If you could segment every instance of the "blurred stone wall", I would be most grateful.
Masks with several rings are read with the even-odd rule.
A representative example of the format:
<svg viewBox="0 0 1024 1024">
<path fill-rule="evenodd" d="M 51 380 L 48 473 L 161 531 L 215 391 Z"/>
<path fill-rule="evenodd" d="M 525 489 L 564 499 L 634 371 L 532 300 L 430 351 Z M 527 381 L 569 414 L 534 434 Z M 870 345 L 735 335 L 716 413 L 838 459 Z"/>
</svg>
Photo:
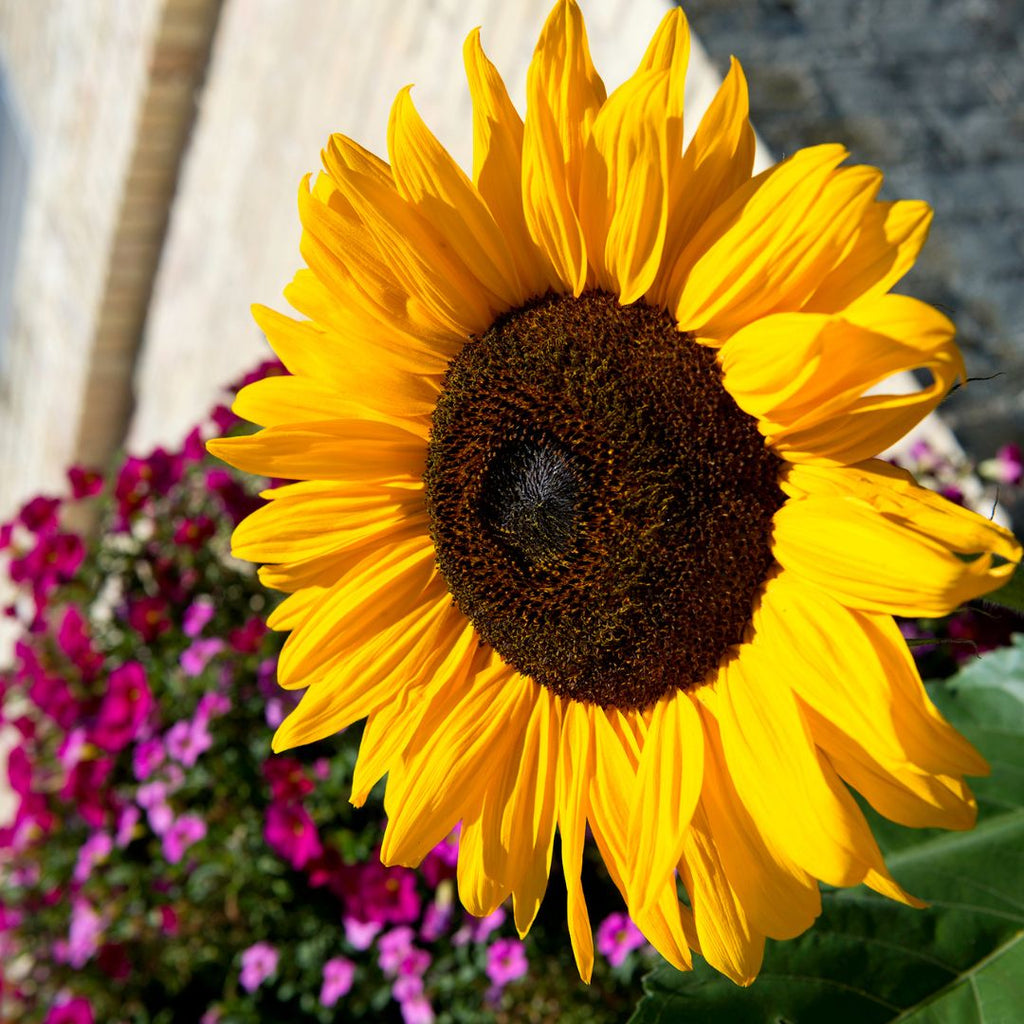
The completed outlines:
<svg viewBox="0 0 1024 1024">
<path fill-rule="evenodd" d="M 923 198 L 935 208 L 935 222 L 920 262 L 900 287 L 942 307 L 955 320 L 971 377 L 998 377 L 972 383 L 946 400 L 941 412 L 972 456 L 988 458 L 1001 443 L 1024 440 L 1024 0 L 687 0 L 682 4 L 714 63 L 722 70 L 735 53 L 750 79 L 753 120 L 766 143 L 782 156 L 808 144 L 836 140 L 850 147 L 853 160 L 878 165 L 886 174 L 884 198 Z"/>
</svg>

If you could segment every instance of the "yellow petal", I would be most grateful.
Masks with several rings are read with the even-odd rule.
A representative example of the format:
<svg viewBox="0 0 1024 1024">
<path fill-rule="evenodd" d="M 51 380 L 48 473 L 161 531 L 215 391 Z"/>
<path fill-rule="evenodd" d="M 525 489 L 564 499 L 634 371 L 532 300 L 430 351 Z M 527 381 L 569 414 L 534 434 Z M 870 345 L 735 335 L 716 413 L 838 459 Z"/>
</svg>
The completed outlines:
<svg viewBox="0 0 1024 1024">
<path fill-rule="evenodd" d="M 760 968 L 764 950 L 764 936 L 751 925 L 741 901 L 734 890 L 722 865 L 717 838 L 712 835 L 702 808 L 698 807 L 690 827 L 685 831 L 683 855 L 678 865 L 693 906 L 695 924 L 702 954 L 710 965 L 740 985 L 747 986 L 752 983 Z"/>
<path fill-rule="evenodd" d="M 587 251 L 576 208 L 586 142 L 598 111 L 605 100 L 605 89 L 591 62 L 582 15 L 574 0 L 558 0 L 542 31 L 527 75 L 527 115 L 524 130 L 522 176 L 524 211 L 529 233 L 554 267 L 564 287 L 579 296 L 587 282 Z"/>
<path fill-rule="evenodd" d="M 647 291 L 660 267 L 669 214 L 669 178 L 671 162 L 679 157 L 682 139 L 683 88 L 689 51 L 689 34 L 681 10 L 666 14 L 637 72 L 611 95 L 598 113 L 586 147 L 580 189 L 579 208 L 589 259 L 599 287 L 619 294 L 621 304 L 633 303 Z"/>
<path fill-rule="evenodd" d="M 384 863 L 414 866 L 451 831 L 457 821 L 477 807 L 490 781 L 493 766 L 503 762 L 516 731 L 507 726 L 528 711 L 518 674 L 489 649 L 481 652 L 477 665 L 464 680 L 446 689 L 424 716 L 401 763 L 390 771 L 385 798 L 385 810 L 389 818 L 380 855 Z"/>
<path fill-rule="evenodd" d="M 486 869 L 485 851 L 494 838 L 486 826 L 482 807 L 462 820 L 457 867 L 457 883 L 460 900 L 469 912 L 478 917 L 485 917 L 493 913 L 508 896 L 511 888 L 505 882 L 494 877 Z M 485 793 L 483 798 L 485 802 L 488 794 Z"/>
<path fill-rule="evenodd" d="M 445 246 L 444 239 L 397 190 L 381 182 L 376 176 L 350 169 L 336 184 L 345 201 L 350 204 L 364 232 L 374 243 L 382 260 L 426 322 L 461 339 L 486 329 L 493 320 L 498 307 L 463 262 Z"/>
<path fill-rule="evenodd" d="M 262 306 L 254 306 L 252 311 L 256 321 L 279 357 L 291 373 L 324 388 L 358 396 L 375 410 L 397 416 L 409 421 L 428 421 L 439 392 L 439 383 L 430 376 L 437 370 L 433 358 L 415 359 L 408 345 L 401 354 L 371 338 L 346 333 L 346 340 L 314 323 L 300 322 Z M 393 342 L 394 333 L 379 325 L 378 333 Z M 399 364 L 412 362 L 411 370 Z M 300 420 L 314 417 L 295 417 Z"/>
<path fill-rule="evenodd" d="M 596 709 L 593 717 L 596 748 L 594 777 L 590 789 L 590 824 L 603 859 L 614 882 L 624 899 L 628 900 L 626 882 L 628 867 L 636 837 L 629 829 L 630 808 L 636 795 L 636 779 L 641 749 L 634 736 L 634 729 L 643 727 L 641 717 L 610 710 Z M 665 959 L 679 970 L 691 970 L 690 946 L 696 948 L 697 942 L 692 912 L 678 900 L 674 871 L 659 888 L 657 900 L 645 908 L 630 906 L 629 913 L 634 922 Z M 643 828 L 655 831 L 656 822 L 646 821 Z"/>
<path fill-rule="evenodd" d="M 722 347 L 719 356 L 725 386 L 740 407 L 758 419 L 760 429 L 780 454 L 792 461 L 845 465 L 874 456 L 896 441 L 937 405 L 963 370 L 962 360 L 953 340 L 953 325 L 932 307 L 903 296 L 886 296 L 833 319 L 822 314 L 788 313 L 770 315 L 736 332 Z M 900 372 L 917 368 L 931 370 L 933 383 L 911 393 L 864 395 L 866 390 Z"/>
<path fill-rule="evenodd" d="M 421 438 L 393 425 L 361 419 L 346 418 L 334 421 L 292 424 L 265 428 L 257 434 L 211 440 L 207 447 L 212 454 L 239 469 L 252 473 L 285 479 L 381 480 L 422 476 L 426 457 L 426 447 Z"/>
<path fill-rule="evenodd" d="M 1000 587 L 1012 573 L 1021 553 L 1019 543 L 1001 527 L 910 484 L 902 488 L 864 484 L 859 495 L 816 494 L 790 500 L 775 514 L 773 550 L 779 564 L 852 608 L 891 615 L 934 616 L 946 614 L 961 604 Z"/>
<path fill-rule="evenodd" d="M 594 750 L 593 727 L 587 705 L 564 699 L 561 703 L 562 731 L 556 791 L 558 826 L 561 839 L 562 864 L 567 890 L 567 912 L 571 943 L 580 977 L 589 985 L 594 961 L 593 937 L 581 881 L 582 859 L 588 809 L 587 796 L 594 769 Z"/>
<path fill-rule="evenodd" d="M 807 587 L 785 571 L 769 581 L 754 619 L 755 628 L 774 638 L 773 649 L 782 656 L 777 665 L 801 700 L 827 719 L 837 724 L 852 745 L 857 745 L 881 765 L 897 770 L 910 766 L 934 775 L 985 772 L 985 763 L 969 743 L 944 722 L 929 700 L 912 659 L 906 657 L 906 644 L 897 630 L 885 629 L 886 617 L 862 613 L 845 607 L 820 589 Z"/>
<path fill-rule="evenodd" d="M 707 221 L 680 256 L 669 290 L 680 297 L 675 313 L 680 329 L 698 333 L 704 341 L 722 340 L 743 325 L 769 313 L 799 310 L 839 259 L 881 184 L 881 174 L 873 168 L 858 166 L 835 170 L 847 152 L 840 146 L 827 145 L 805 149 L 737 190 Z"/>
<path fill-rule="evenodd" d="M 428 634 L 428 639 L 434 650 L 444 652 L 443 657 L 429 677 L 419 681 L 413 676 L 405 678 L 391 700 L 369 715 L 361 738 L 358 758 L 354 770 L 350 801 L 354 806 L 361 807 L 378 781 L 399 762 L 428 709 L 435 705 L 440 693 L 463 680 L 472 667 L 478 642 L 473 625 L 450 605 L 437 627 Z"/>
<path fill-rule="evenodd" d="M 662 265 L 647 298 L 652 304 L 672 309 L 677 307 L 680 297 L 678 289 L 689 264 L 679 266 L 680 257 L 698 229 L 718 206 L 750 178 L 755 149 L 754 133 L 749 121 L 748 95 L 746 81 L 739 63 L 731 57 L 730 69 L 681 159 L 670 153 L 669 197 L 669 217 L 662 257 Z"/>
<path fill-rule="evenodd" d="M 498 226 L 477 190 L 419 116 L 411 99 L 409 86 L 397 94 L 392 108 L 388 128 L 388 145 L 392 163 L 392 171 L 399 194 L 411 203 L 455 255 L 489 293 L 496 308 L 515 308 L 527 298 Z"/>
<path fill-rule="evenodd" d="M 558 281 L 554 270 L 530 236 L 523 208 L 522 177 L 523 122 L 511 101 L 501 77 L 482 51 L 478 29 L 467 37 L 463 50 L 466 72 L 473 104 L 473 178 L 509 249 L 526 295 L 542 295 Z"/>
<path fill-rule="evenodd" d="M 824 279 L 804 305 L 804 310 L 831 313 L 839 312 L 860 297 L 875 297 L 885 294 L 913 265 L 927 237 L 932 218 L 931 207 L 920 201 L 873 203 L 867 212 L 860 228 L 841 261 Z"/>
<path fill-rule="evenodd" d="M 634 839 L 628 902 L 631 907 L 645 908 L 657 898 L 660 889 L 671 879 L 682 854 L 687 829 L 700 795 L 704 762 L 704 738 L 699 716 L 690 698 L 684 692 L 675 692 L 655 705 L 639 765 L 636 788 L 637 795 L 630 818 L 629 831 Z"/>
<path fill-rule="evenodd" d="M 766 842 L 811 875 L 836 886 L 851 886 L 863 881 L 871 870 L 885 871 L 881 856 L 861 813 L 847 791 L 833 788 L 821 763 L 812 738 L 785 679 L 777 675 L 771 662 L 761 656 L 761 643 L 744 644 L 741 655 L 720 670 L 718 721 L 726 763 L 739 795 Z"/>
<path fill-rule="evenodd" d="M 822 910 L 818 882 L 776 848 L 767 845 L 736 791 L 725 761 L 716 719 L 698 701 L 706 734 L 706 762 L 701 800 L 711 833 L 715 838 L 723 868 L 731 886 L 754 930 L 776 939 L 793 938 L 807 929 Z"/>
</svg>

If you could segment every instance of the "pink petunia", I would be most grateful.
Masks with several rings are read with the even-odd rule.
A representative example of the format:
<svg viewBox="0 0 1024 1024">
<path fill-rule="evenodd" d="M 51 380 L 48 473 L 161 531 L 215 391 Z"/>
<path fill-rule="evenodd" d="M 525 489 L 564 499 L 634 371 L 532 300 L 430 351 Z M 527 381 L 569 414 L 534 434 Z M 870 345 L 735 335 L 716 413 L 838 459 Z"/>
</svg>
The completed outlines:
<svg viewBox="0 0 1024 1024">
<path fill-rule="evenodd" d="M 91 874 L 94 867 L 106 860 L 113 848 L 113 841 L 108 833 L 100 831 L 90 835 L 80 847 L 72 877 L 75 882 L 81 884 L 85 882 Z"/>
<path fill-rule="evenodd" d="M 276 972 L 279 959 L 279 953 L 274 947 L 265 942 L 259 942 L 245 949 L 241 955 L 242 964 L 240 974 L 240 984 L 250 993 L 256 990 L 264 981 Z"/>
<path fill-rule="evenodd" d="M 319 999 L 320 1003 L 327 1008 L 335 1005 L 337 1001 L 351 990 L 355 972 L 355 963 L 343 957 L 335 957 L 325 963 L 323 969 L 323 981 Z"/>
<path fill-rule="evenodd" d="M 524 944 L 519 940 L 508 938 L 500 938 L 493 943 L 488 950 L 486 972 L 494 987 L 501 988 L 527 974 L 528 966 Z"/>
<path fill-rule="evenodd" d="M 631 952 L 643 946 L 646 941 L 639 929 L 625 913 L 617 912 L 608 916 L 596 930 L 596 947 L 614 967 L 620 966 Z"/>
<path fill-rule="evenodd" d="M 44 1024 L 94 1024 L 95 1019 L 91 1005 L 85 997 L 74 997 L 61 1002 L 52 1007 L 45 1018 Z"/>
<path fill-rule="evenodd" d="M 206 721 L 197 717 L 190 721 L 180 721 L 174 724 L 165 735 L 164 742 L 168 755 L 185 767 L 193 767 L 200 755 L 210 748 L 213 742 Z"/>
<path fill-rule="evenodd" d="M 178 863 L 188 848 L 205 837 L 207 830 L 205 822 L 195 814 L 184 814 L 173 821 L 162 835 L 163 854 L 169 863 Z"/>
<path fill-rule="evenodd" d="M 322 853 L 323 848 L 314 822 L 307 812 L 298 804 L 271 803 L 267 809 L 264 837 L 268 845 L 280 856 L 289 861 L 294 868 L 300 869 Z"/>
<path fill-rule="evenodd" d="M 144 668 L 140 663 L 132 661 L 119 666 L 110 673 L 107 690 L 88 738 L 100 749 L 113 753 L 121 750 L 138 736 L 155 705 L 154 699 L 148 684 Z"/>
</svg>

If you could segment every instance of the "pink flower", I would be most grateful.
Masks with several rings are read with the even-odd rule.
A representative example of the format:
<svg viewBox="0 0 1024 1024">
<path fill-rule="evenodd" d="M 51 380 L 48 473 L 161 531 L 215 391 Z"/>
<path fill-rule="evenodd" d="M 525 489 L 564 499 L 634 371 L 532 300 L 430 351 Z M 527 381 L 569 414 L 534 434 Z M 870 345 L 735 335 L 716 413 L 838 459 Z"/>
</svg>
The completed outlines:
<svg viewBox="0 0 1024 1024">
<path fill-rule="evenodd" d="M 52 1006 L 43 1024 L 94 1024 L 94 1017 L 91 1005 L 85 997 L 76 997 Z"/>
<path fill-rule="evenodd" d="M 248 992 L 252 992 L 276 971 L 280 954 L 274 947 L 265 942 L 259 942 L 246 949 L 241 955 L 242 965 L 240 973 L 240 983 Z"/>
<path fill-rule="evenodd" d="M 24 747 L 20 746 L 11 749 L 8 755 L 7 773 L 10 786 L 14 793 L 23 797 L 31 792 L 32 770 L 30 759 Z"/>
<path fill-rule="evenodd" d="M 265 841 L 277 854 L 290 862 L 294 868 L 301 869 L 311 860 L 319 856 L 323 850 L 315 824 L 310 816 L 300 805 L 272 803 L 268 806 L 264 834 Z"/>
<path fill-rule="evenodd" d="M 210 692 L 203 695 L 199 700 L 196 711 L 196 719 L 208 722 L 214 717 L 218 717 L 230 711 L 232 706 L 230 698 L 223 694 L 215 692 Z"/>
<path fill-rule="evenodd" d="M 199 635 L 215 615 L 215 604 L 212 598 L 205 596 L 200 596 L 195 599 L 186 610 L 183 617 L 183 631 L 187 637 L 193 638 Z"/>
<path fill-rule="evenodd" d="M 142 665 L 137 662 L 128 662 L 111 671 L 108 687 L 90 734 L 90 740 L 103 750 L 114 753 L 122 749 L 135 739 L 155 705 Z"/>
<path fill-rule="evenodd" d="M 621 965 L 629 953 L 643 946 L 646 941 L 638 928 L 625 913 L 618 912 L 610 915 L 601 923 L 596 934 L 597 949 L 604 955 L 611 965 L 616 967 Z"/>
<path fill-rule="evenodd" d="M 206 515 L 201 515 L 194 517 L 186 518 L 177 525 L 174 535 L 174 543 L 197 550 L 205 544 L 216 532 L 216 522 L 210 517 Z"/>
<path fill-rule="evenodd" d="M 103 477 L 98 471 L 80 466 L 73 466 L 66 472 L 72 488 L 72 496 L 76 501 L 96 494 L 103 488 Z"/>
<path fill-rule="evenodd" d="M 296 758 L 285 756 L 271 756 L 262 763 L 262 772 L 270 787 L 273 801 L 284 803 L 298 802 L 314 790 L 314 785 L 305 773 L 302 764 Z"/>
<path fill-rule="evenodd" d="M 186 675 L 193 678 L 201 674 L 211 659 L 217 654 L 224 649 L 224 642 L 218 638 L 202 638 L 193 641 L 191 645 L 182 652 L 179 663 Z"/>
<path fill-rule="evenodd" d="M 139 809 L 131 803 L 122 808 L 119 814 L 117 824 L 117 830 L 114 840 L 115 845 L 119 848 L 123 848 L 130 844 L 134 837 L 135 829 L 141 817 Z"/>
<path fill-rule="evenodd" d="M 412 947 L 412 943 L 414 936 L 412 929 L 406 926 L 401 926 L 393 929 L 381 936 L 377 943 L 378 957 L 378 964 L 383 972 L 393 974 L 397 973 L 404 959 Z"/>
<path fill-rule="evenodd" d="M 348 916 L 342 918 L 348 944 L 358 951 L 364 951 L 372 945 L 374 939 L 381 929 L 381 925 L 376 922 L 363 922 Z"/>
<path fill-rule="evenodd" d="M 113 767 L 113 761 L 107 757 L 97 759 L 80 761 L 70 772 L 65 783 L 60 792 L 61 798 L 75 806 L 78 812 L 87 823 L 95 828 L 103 827 L 111 807 L 111 799 L 106 784 Z"/>
<path fill-rule="evenodd" d="M 72 604 L 68 606 L 61 621 L 57 638 L 59 647 L 77 666 L 86 680 L 90 681 L 98 676 L 103 664 L 103 658 L 93 647 L 86 620 L 78 606 Z"/>
<path fill-rule="evenodd" d="M 440 904 L 432 901 L 427 907 L 423 917 L 419 932 L 421 938 L 427 942 L 434 942 L 443 935 L 451 923 L 453 908 L 451 903 Z"/>
<path fill-rule="evenodd" d="M 58 524 L 57 513 L 61 503 L 60 499 L 41 496 L 36 496 L 26 503 L 21 509 L 18 515 L 20 522 L 29 530 L 35 533 L 39 533 L 57 529 Z"/>
<path fill-rule="evenodd" d="M 522 977 L 527 973 L 528 967 L 524 944 L 518 940 L 510 938 L 500 938 L 493 943 L 488 950 L 486 973 L 494 986 L 500 988 Z"/>
<path fill-rule="evenodd" d="M 448 836 L 434 847 L 426 856 L 420 868 L 421 873 L 432 888 L 436 888 L 442 879 L 455 878 L 458 856 L 460 827 L 456 826 L 455 830 Z"/>
<path fill-rule="evenodd" d="M 128 623 L 138 634 L 145 643 L 150 644 L 161 635 L 171 629 L 172 624 L 168 614 L 168 603 L 163 597 L 155 596 L 142 598 L 131 602 L 128 609 Z"/>
<path fill-rule="evenodd" d="M 153 773 L 165 760 L 165 752 L 162 740 L 152 737 L 137 744 L 133 752 L 133 770 L 137 781 L 143 782 L 150 777 Z M 140 806 L 147 805 L 139 799 Z"/>
<path fill-rule="evenodd" d="M 167 782 L 156 780 L 139 786 L 136 792 L 136 801 L 139 806 L 147 810 L 165 802 L 168 791 Z"/>
<path fill-rule="evenodd" d="M 196 815 L 186 814 L 175 819 L 162 836 L 163 853 L 169 863 L 178 863 L 182 858 L 186 849 L 206 836 L 207 829 L 205 822 Z"/>
<path fill-rule="evenodd" d="M 490 934 L 504 923 L 506 918 L 506 912 L 501 906 L 490 914 L 477 920 L 473 927 L 473 933 L 472 937 L 474 942 L 481 943 L 486 941 Z"/>
<path fill-rule="evenodd" d="M 174 820 L 173 809 L 166 803 L 157 803 L 147 808 L 147 819 L 152 830 L 157 836 L 164 836 L 170 828 Z"/>
<path fill-rule="evenodd" d="M 100 915 L 83 899 L 74 899 L 73 904 L 65 957 L 66 962 L 76 969 L 82 968 L 98 949 L 105 923 Z"/>
<path fill-rule="evenodd" d="M 64 738 L 58 750 L 58 759 L 65 771 L 70 771 L 83 759 L 87 742 L 87 730 L 83 727 L 76 727 L 69 731 Z"/>
<path fill-rule="evenodd" d="M 982 462 L 979 466 L 979 473 L 984 477 L 1000 484 L 1015 486 L 1021 483 L 1024 478 L 1024 461 L 1020 445 L 1013 443 L 999 447 L 995 458 Z"/>
<path fill-rule="evenodd" d="M 94 866 L 104 861 L 109 855 L 113 848 L 113 841 L 107 832 L 98 832 L 89 836 L 79 849 L 76 865 L 73 872 L 73 880 L 80 884 L 84 883 L 90 875 Z"/>
<path fill-rule="evenodd" d="M 340 998 L 348 993 L 352 987 L 356 965 L 351 961 L 343 957 L 335 957 L 325 963 L 323 969 L 323 982 L 319 999 L 321 1004 L 326 1007 L 333 1007 Z"/>
<path fill-rule="evenodd" d="M 433 1024 L 435 1017 L 431 1006 L 425 995 L 420 995 L 401 1002 L 400 1007 L 402 1013 L 404 1024 Z"/>
<path fill-rule="evenodd" d="M 408 869 L 397 867 L 388 869 L 375 859 L 360 867 L 355 881 L 354 890 L 347 894 L 350 912 L 359 919 L 394 924 L 410 923 L 420 917 L 421 900 L 417 890 L 415 873 Z"/>
<path fill-rule="evenodd" d="M 212 737 L 204 720 L 197 718 L 190 721 L 180 721 L 174 724 L 165 736 L 164 743 L 168 754 L 186 768 L 194 766 L 200 755 L 212 746 Z"/>
</svg>

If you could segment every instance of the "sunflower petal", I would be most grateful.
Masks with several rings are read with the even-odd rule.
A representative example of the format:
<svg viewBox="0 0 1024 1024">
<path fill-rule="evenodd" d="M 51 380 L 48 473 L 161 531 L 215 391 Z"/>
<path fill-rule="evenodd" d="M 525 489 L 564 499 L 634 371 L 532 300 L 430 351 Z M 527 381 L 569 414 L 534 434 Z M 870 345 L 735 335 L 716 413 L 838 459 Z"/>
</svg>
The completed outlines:
<svg viewBox="0 0 1024 1024">
<path fill-rule="evenodd" d="M 587 706 L 573 701 L 561 701 L 562 725 L 561 749 L 558 757 L 556 792 L 558 823 L 561 839 L 562 865 L 567 888 L 569 930 L 574 955 L 580 976 L 586 983 L 590 982 L 594 959 L 593 936 L 581 881 L 583 850 L 588 809 L 587 794 L 594 767 L 594 747 L 593 726 Z"/>
<path fill-rule="evenodd" d="M 524 128 L 522 174 L 522 190 L 526 222 L 532 238 L 551 262 L 565 288 L 579 296 L 587 282 L 587 251 L 576 207 L 586 142 L 594 120 L 607 95 L 591 61 L 582 15 L 574 0 L 558 0 L 542 31 L 527 75 L 527 116 Z"/>
<path fill-rule="evenodd" d="M 704 741 L 700 718 L 690 698 L 684 692 L 676 692 L 655 705 L 639 765 L 636 788 L 637 795 L 630 818 L 629 832 L 635 838 L 629 883 L 629 906 L 645 908 L 656 899 L 660 888 L 672 877 L 683 850 L 686 832 L 700 796 L 704 762 Z M 650 822 L 658 822 L 657 828 L 651 828 Z"/>
<path fill-rule="evenodd" d="M 944 616 L 961 604 L 997 588 L 1012 574 L 1022 552 L 1013 536 L 995 524 L 915 487 L 878 489 L 862 484 L 857 495 L 811 494 L 801 499 L 791 499 L 775 514 L 773 550 L 778 563 L 850 607 L 869 612 L 915 616 Z"/>
<path fill-rule="evenodd" d="M 710 344 L 723 339 L 743 325 L 770 313 L 800 309 L 838 260 L 881 185 L 881 175 L 875 168 L 856 166 L 836 171 L 836 165 L 847 155 L 843 147 L 826 145 L 805 149 L 740 188 L 712 214 L 683 251 L 674 270 L 669 292 L 681 295 L 674 312 L 680 329 L 697 333 Z"/>
<path fill-rule="evenodd" d="M 609 97 L 598 113 L 584 153 L 579 206 L 591 267 L 596 273 L 597 286 L 618 293 L 621 304 L 633 303 L 647 291 L 660 267 L 669 214 L 669 165 L 681 150 L 684 76 L 689 52 L 689 36 L 681 10 L 667 13 L 638 71 Z"/>
<path fill-rule="evenodd" d="M 526 296 L 541 295 L 558 282 L 554 270 L 530 236 L 523 208 L 522 176 L 523 122 L 511 101 L 500 75 L 484 54 L 478 28 L 467 37 L 463 51 L 466 72 L 473 104 L 473 178 L 507 245 Z"/>
<path fill-rule="evenodd" d="M 400 194 L 413 205 L 461 261 L 493 296 L 497 308 L 519 306 L 526 297 L 500 231 L 479 192 L 421 119 L 412 102 L 409 86 L 399 92 L 392 107 L 388 128 L 388 144 L 396 186 Z"/>
<path fill-rule="evenodd" d="M 677 308 L 680 299 L 679 286 L 686 264 L 676 271 L 684 249 L 711 213 L 750 178 L 755 152 L 755 136 L 750 124 L 747 85 L 740 64 L 732 57 L 729 71 L 702 119 L 693 138 L 680 160 L 670 150 L 669 216 L 662 256 L 662 264 L 647 298 L 653 305 Z"/>
<path fill-rule="evenodd" d="M 710 965 L 742 986 L 750 986 L 760 969 L 764 948 L 764 935 L 752 927 L 741 901 L 732 887 L 722 864 L 717 843 L 711 832 L 702 808 L 698 807 L 685 834 L 683 855 L 679 863 L 679 870 L 691 899 L 694 911 L 694 920 L 702 954 Z"/>
<path fill-rule="evenodd" d="M 482 667 L 468 673 L 466 680 L 445 690 L 424 716 L 399 766 L 391 768 L 385 798 L 385 810 L 389 818 L 382 845 L 381 858 L 387 865 L 417 866 L 426 854 L 450 833 L 456 822 L 479 805 L 491 777 L 485 766 L 504 759 L 516 730 L 507 726 L 525 712 L 518 674 L 489 650 L 481 652 Z"/>
<path fill-rule="evenodd" d="M 737 791 L 766 842 L 811 875 L 835 886 L 851 886 L 863 881 L 871 870 L 884 870 L 880 853 L 861 813 L 847 791 L 834 790 L 823 768 L 810 734 L 787 683 L 772 671 L 772 663 L 760 657 L 762 643 L 746 643 L 739 658 L 722 669 L 718 721 L 726 763 Z"/>
</svg>

